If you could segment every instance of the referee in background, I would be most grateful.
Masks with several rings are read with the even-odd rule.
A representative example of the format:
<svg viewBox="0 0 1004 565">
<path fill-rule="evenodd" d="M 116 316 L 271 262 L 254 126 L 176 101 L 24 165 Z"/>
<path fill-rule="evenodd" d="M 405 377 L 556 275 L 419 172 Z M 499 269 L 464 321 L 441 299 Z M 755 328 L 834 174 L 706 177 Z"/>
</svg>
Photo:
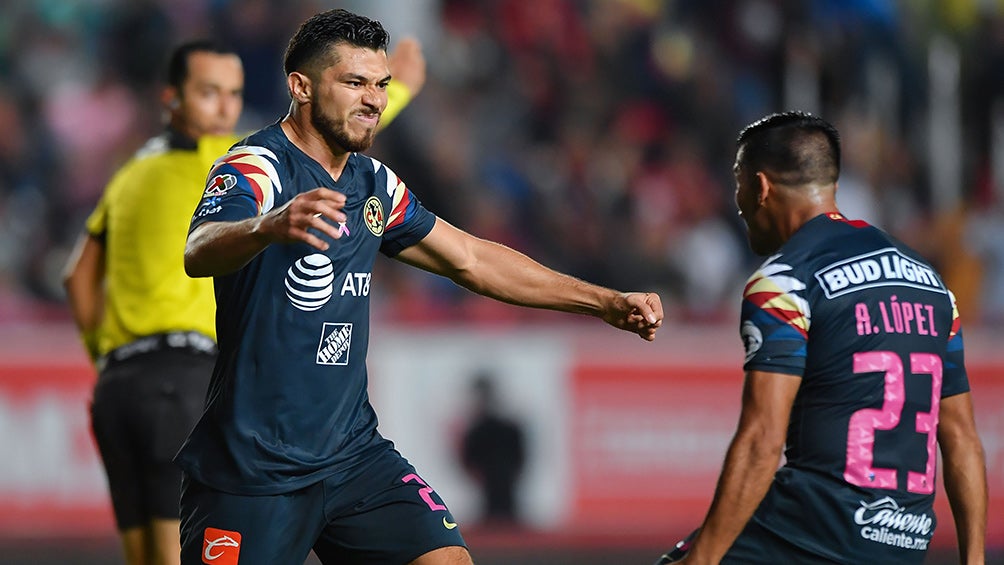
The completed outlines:
<svg viewBox="0 0 1004 565">
<path fill-rule="evenodd" d="M 212 280 L 187 278 L 183 268 L 183 251 L 191 214 L 200 199 L 205 178 L 214 160 L 238 140 L 233 134 L 243 107 L 244 72 L 238 54 L 210 41 L 195 41 L 178 46 L 171 54 L 161 100 L 170 114 L 164 133 L 149 140 L 112 178 L 87 222 L 69 262 L 64 281 L 73 315 L 98 373 L 91 409 L 92 427 L 108 479 L 112 505 L 128 565 L 180 563 L 179 504 L 181 472 L 171 460 L 200 415 L 216 356 L 215 307 Z"/>
</svg>

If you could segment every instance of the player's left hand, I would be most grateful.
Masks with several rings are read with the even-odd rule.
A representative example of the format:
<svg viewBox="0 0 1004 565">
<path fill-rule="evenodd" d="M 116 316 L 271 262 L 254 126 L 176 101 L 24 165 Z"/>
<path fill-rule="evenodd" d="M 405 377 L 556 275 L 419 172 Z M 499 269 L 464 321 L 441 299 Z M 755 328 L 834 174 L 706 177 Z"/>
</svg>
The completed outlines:
<svg viewBox="0 0 1004 565">
<path fill-rule="evenodd" d="M 603 316 L 603 320 L 617 328 L 635 333 L 647 341 L 654 341 L 657 329 L 661 327 L 664 315 L 660 297 L 655 293 L 649 293 L 631 292 L 618 295 L 611 306 Z"/>
</svg>

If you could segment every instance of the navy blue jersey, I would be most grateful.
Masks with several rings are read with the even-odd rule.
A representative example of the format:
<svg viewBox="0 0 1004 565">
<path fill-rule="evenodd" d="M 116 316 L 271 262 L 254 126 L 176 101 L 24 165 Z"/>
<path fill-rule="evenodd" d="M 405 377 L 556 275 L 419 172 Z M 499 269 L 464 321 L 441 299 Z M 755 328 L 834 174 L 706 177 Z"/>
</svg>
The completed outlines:
<svg viewBox="0 0 1004 565">
<path fill-rule="evenodd" d="M 935 527 L 934 502 L 937 422 L 940 399 L 970 390 L 963 362 L 962 336 L 954 298 L 932 267 L 918 255 L 877 228 L 830 213 L 810 220 L 749 279 L 744 291 L 741 332 L 746 349 L 745 369 L 789 374 L 802 377 L 787 432 L 786 461 L 754 516 L 758 523 L 796 545 L 845 563 L 884 563 L 921 561 Z"/>
<path fill-rule="evenodd" d="M 347 221 L 338 226 L 343 235 L 323 253 L 305 243 L 271 244 L 239 271 L 215 279 L 219 357 L 207 396 L 206 411 L 177 456 L 178 463 L 197 480 L 218 489 L 238 494 L 274 494 L 289 492 L 331 476 L 348 472 L 371 452 L 392 446 L 377 433 L 377 418 L 368 400 L 366 362 L 369 327 L 369 298 L 372 267 L 378 251 L 391 256 L 423 239 L 432 229 L 436 217 L 424 208 L 394 173 L 376 159 L 352 153 L 338 181 L 287 139 L 278 123 L 249 136 L 213 165 L 201 203 L 194 213 L 192 229 L 205 222 L 244 220 L 284 205 L 296 195 L 323 186 L 345 194 Z"/>
</svg>

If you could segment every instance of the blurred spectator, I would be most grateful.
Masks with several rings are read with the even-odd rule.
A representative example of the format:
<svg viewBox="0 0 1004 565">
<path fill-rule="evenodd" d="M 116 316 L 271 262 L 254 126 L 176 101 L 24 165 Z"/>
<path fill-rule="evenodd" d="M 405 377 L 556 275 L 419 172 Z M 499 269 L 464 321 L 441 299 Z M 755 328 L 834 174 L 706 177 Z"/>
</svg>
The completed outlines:
<svg viewBox="0 0 1004 565">
<path fill-rule="evenodd" d="M 1004 56 L 1004 7 L 994 2 L 905 3 L 892 1 L 679 0 L 421 0 L 399 10 L 391 1 L 335 0 L 105 0 L 99 2 L 5 2 L 0 13 L 0 121 L 23 133 L 0 144 L 0 296 L 3 319 L 51 317 L 61 299 L 57 270 L 104 179 L 158 129 L 159 117 L 145 110 L 152 62 L 164 58 L 167 45 L 198 35 L 216 35 L 234 44 L 247 64 L 246 111 L 239 129 L 252 130 L 283 115 L 288 105 L 278 60 L 294 24 L 313 12 L 340 5 L 393 14 L 392 39 L 420 34 L 429 58 L 427 94 L 379 138 L 372 154 L 394 164 L 419 197 L 451 223 L 538 256 L 546 264 L 602 284 L 655 282 L 664 290 L 665 307 L 698 320 L 719 320 L 734 307 L 728 287 L 750 264 L 731 205 L 733 132 L 757 115 L 795 107 L 854 124 L 840 129 L 863 136 L 852 144 L 838 198 L 849 215 L 862 217 L 948 262 L 972 256 L 981 289 L 995 288 L 992 232 L 1001 219 L 989 214 L 950 253 L 927 226 L 952 210 L 931 210 L 934 193 L 927 156 L 929 44 L 935 35 L 949 38 L 959 48 L 960 127 L 965 141 L 960 225 L 968 225 L 968 210 L 981 209 L 1004 181 L 989 170 L 1002 142 L 994 133 L 993 107 L 1004 97 L 999 62 Z M 422 319 L 421 312 L 436 311 L 435 319 L 458 319 L 476 297 L 389 267 L 383 275 L 417 304 L 381 310 L 389 319 Z M 540 313 L 520 311 L 505 319 L 536 320 Z"/>
<path fill-rule="evenodd" d="M 492 376 L 486 372 L 477 376 L 471 385 L 474 398 L 474 412 L 462 438 L 461 457 L 463 465 L 479 485 L 482 495 L 482 507 L 481 524 L 495 528 L 516 525 L 519 521 L 517 502 L 517 483 L 525 462 L 525 443 L 523 430 L 517 422 L 505 414 Z"/>
</svg>

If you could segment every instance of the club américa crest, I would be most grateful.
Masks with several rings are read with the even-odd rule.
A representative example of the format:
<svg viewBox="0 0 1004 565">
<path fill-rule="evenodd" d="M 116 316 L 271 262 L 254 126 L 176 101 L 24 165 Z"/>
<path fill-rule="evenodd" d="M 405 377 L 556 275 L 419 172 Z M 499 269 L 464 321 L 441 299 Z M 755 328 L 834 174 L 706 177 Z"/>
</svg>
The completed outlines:
<svg viewBox="0 0 1004 565">
<path fill-rule="evenodd" d="M 363 216 L 365 225 L 374 236 L 381 237 L 385 228 L 385 220 L 383 207 L 381 202 L 377 196 L 370 196 L 364 204 Z"/>
</svg>

